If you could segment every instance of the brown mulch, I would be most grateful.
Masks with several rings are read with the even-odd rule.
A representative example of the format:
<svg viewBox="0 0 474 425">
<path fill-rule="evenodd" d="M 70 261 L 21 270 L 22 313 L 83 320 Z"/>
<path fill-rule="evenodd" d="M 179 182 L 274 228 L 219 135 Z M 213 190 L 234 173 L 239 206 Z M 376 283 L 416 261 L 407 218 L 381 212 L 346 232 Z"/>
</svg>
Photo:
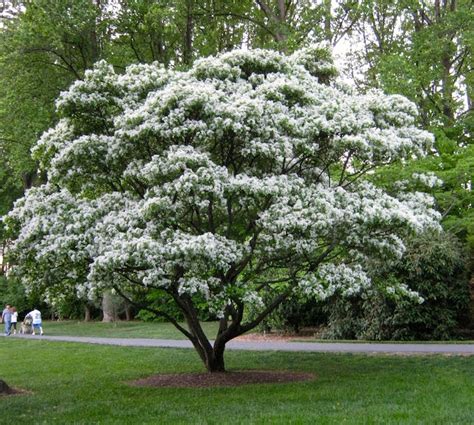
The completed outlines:
<svg viewBox="0 0 474 425">
<path fill-rule="evenodd" d="M 19 389 L 11 388 L 9 390 L 0 392 L 0 399 L 1 397 L 14 396 L 29 394 L 32 394 L 28 391 Z"/>
<path fill-rule="evenodd" d="M 225 387 L 232 387 L 250 384 L 281 383 L 308 381 L 315 379 L 315 375 L 310 373 L 282 371 L 238 371 L 234 372 L 208 373 L 165 374 L 161 375 L 156 375 L 146 378 L 130 382 L 129 384 L 133 386 L 154 387 L 185 388 Z"/>
</svg>

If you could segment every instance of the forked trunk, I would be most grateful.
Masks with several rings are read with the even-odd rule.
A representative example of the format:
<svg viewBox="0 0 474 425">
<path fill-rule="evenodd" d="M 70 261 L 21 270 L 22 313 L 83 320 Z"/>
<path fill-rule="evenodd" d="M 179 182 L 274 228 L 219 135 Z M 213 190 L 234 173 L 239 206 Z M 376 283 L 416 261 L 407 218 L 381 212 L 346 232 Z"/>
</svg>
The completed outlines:
<svg viewBox="0 0 474 425">
<path fill-rule="evenodd" d="M 191 327 L 193 335 L 191 341 L 199 355 L 205 366 L 208 372 L 212 373 L 217 372 L 225 372 L 225 368 L 224 355 L 225 346 L 212 346 L 210 342 L 198 324 L 200 330 L 196 333 L 196 327 L 193 328 Z M 193 325 L 196 325 L 194 322 Z"/>
<path fill-rule="evenodd" d="M 291 292 L 291 287 L 284 292 L 275 297 L 271 303 L 253 320 L 243 325 L 242 326 L 243 310 L 243 304 L 239 305 L 238 310 L 230 306 L 226 309 L 226 314 L 231 316 L 233 321 L 229 326 L 227 322 L 227 316 L 221 320 L 217 337 L 213 345 L 212 345 L 201 326 L 196 309 L 190 297 L 186 294 L 180 295 L 176 292 L 171 294 L 182 311 L 186 320 L 189 331 L 184 329 L 175 322 L 175 326 L 189 338 L 198 353 L 208 372 L 213 373 L 226 372 L 225 368 L 224 355 L 226 343 L 233 339 L 254 328 L 260 324 L 262 320 L 275 310 L 278 306 L 290 296 Z M 321 256 L 321 260 L 325 257 Z M 329 249 L 326 254 L 330 252 Z"/>
<path fill-rule="evenodd" d="M 180 296 L 174 292 L 173 296 L 178 305 L 182 310 L 188 326 L 189 332 L 188 336 L 199 355 L 209 373 L 221 372 L 225 372 L 224 356 L 225 344 L 215 344 L 213 347 L 201 326 L 198 316 L 197 311 L 194 306 L 191 299 L 186 295 Z"/>
</svg>

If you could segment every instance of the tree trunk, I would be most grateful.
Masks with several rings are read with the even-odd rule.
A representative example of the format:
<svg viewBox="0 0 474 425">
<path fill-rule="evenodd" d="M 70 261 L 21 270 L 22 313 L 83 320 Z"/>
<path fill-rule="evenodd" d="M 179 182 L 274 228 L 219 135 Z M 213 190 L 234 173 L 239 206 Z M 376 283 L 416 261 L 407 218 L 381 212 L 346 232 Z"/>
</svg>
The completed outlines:
<svg viewBox="0 0 474 425">
<path fill-rule="evenodd" d="M 191 65 L 192 61 L 193 51 L 193 43 L 194 21 L 193 17 L 194 7 L 194 0 L 186 0 L 186 17 L 184 38 L 183 59 L 184 64 Z"/>
<path fill-rule="evenodd" d="M 97 27 L 101 20 L 102 16 L 101 1 L 99 0 L 93 0 L 92 3 L 97 9 L 97 17 L 93 27 L 90 33 L 90 55 L 91 65 L 87 64 L 87 68 L 89 67 L 99 60 L 101 56 L 101 50 L 100 40 L 97 33 Z"/>
<path fill-rule="evenodd" d="M 447 124 L 450 125 L 454 122 L 454 110 L 453 103 L 454 105 L 453 96 L 454 88 L 453 79 L 451 73 L 451 58 L 448 52 L 443 52 L 442 63 L 443 74 L 442 79 L 442 108 L 444 116 L 447 118 Z"/>
<path fill-rule="evenodd" d="M 206 363 L 206 368 L 210 373 L 214 373 L 225 372 L 224 351 L 223 349 L 218 351 L 214 350 L 212 351 L 213 355 L 212 356 Z"/>
<path fill-rule="evenodd" d="M 84 310 L 84 321 L 87 322 L 91 321 L 91 310 L 88 304 L 86 304 Z"/>
<path fill-rule="evenodd" d="M 283 302 L 291 295 L 291 288 L 275 297 L 259 315 L 254 320 L 242 325 L 244 309 L 243 303 L 236 308 L 230 305 L 225 309 L 224 316 L 221 320 L 217 336 L 213 347 L 204 332 L 198 318 L 198 314 L 191 298 L 186 294 L 181 295 L 175 290 L 170 293 L 177 305 L 182 311 L 188 326 L 189 332 L 183 331 L 178 325 L 177 328 L 189 338 L 203 362 L 208 372 L 213 373 L 225 372 L 225 366 L 224 355 L 226 343 L 238 336 L 256 327 L 266 317 L 270 314 Z M 233 319 L 230 326 L 227 320 L 229 316 Z M 178 278 L 183 274 L 178 273 Z M 327 251 L 328 254 L 332 249 Z"/>
<path fill-rule="evenodd" d="M 324 28 L 325 40 L 331 43 L 332 43 L 332 30 L 331 26 L 332 14 L 332 0 L 324 0 L 323 4 L 324 10 Z"/>
<path fill-rule="evenodd" d="M 470 327 L 474 328 L 474 274 L 471 278 L 469 287 L 470 291 Z"/>
<path fill-rule="evenodd" d="M 278 0 L 277 5 L 277 9 L 276 13 L 269 5 L 266 0 L 255 0 L 256 4 L 260 8 L 272 25 L 272 29 L 273 37 L 277 44 L 278 49 L 283 52 L 287 52 L 288 45 L 287 47 L 289 27 L 288 6 L 284 0 Z"/>
<path fill-rule="evenodd" d="M 102 321 L 108 323 L 117 321 L 118 318 L 116 309 L 114 297 L 110 290 L 103 293 L 102 303 L 103 317 Z"/>
<path fill-rule="evenodd" d="M 36 173 L 36 171 L 33 172 L 27 171 L 22 174 L 23 186 L 24 189 L 30 189 L 33 185 Z"/>
<path fill-rule="evenodd" d="M 199 321 L 197 312 L 190 298 L 185 295 L 181 296 L 174 292 L 173 296 L 178 305 L 182 310 L 192 337 L 190 339 L 208 371 L 212 373 L 217 372 L 225 372 L 224 353 L 225 347 L 225 343 L 216 343 L 213 348 L 209 340 L 205 334 Z"/>
<path fill-rule="evenodd" d="M 1 248 L 0 257 L 1 264 L 0 275 L 5 275 L 7 270 L 7 266 L 5 258 L 6 251 L 6 247 L 7 243 L 6 240 L 2 240 L 2 244 Z"/>
<path fill-rule="evenodd" d="M 132 307 L 127 301 L 125 304 L 125 309 L 126 321 L 131 321 L 133 318 Z"/>
<path fill-rule="evenodd" d="M 0 394 L 9 394 L 13 392 L 13 391 L 8 385 L 6 382 L 0 379 Z"/>
</svg>

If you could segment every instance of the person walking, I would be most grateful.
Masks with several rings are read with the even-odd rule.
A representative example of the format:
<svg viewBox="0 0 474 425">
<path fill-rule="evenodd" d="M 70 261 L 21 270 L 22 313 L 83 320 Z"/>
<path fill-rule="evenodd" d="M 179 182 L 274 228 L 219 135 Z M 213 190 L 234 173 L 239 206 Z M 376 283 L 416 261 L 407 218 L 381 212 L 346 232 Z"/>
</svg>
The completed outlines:
<svg viewBox="0 0 474 425">
<path fill-rule="evenodd" d="M 13 329 L 13 332 L 14 336 L 17 332 L 17 328 L 18 314 L 16 307 L 12 307 L 11 310 L 12 314 L 11 319 L 11 329 Z"/>
<path fill-rule="evenodd" d="M 35 308 L 34 309 L 34 310 L 27 314 L 32 318 L 32 320 L 33 330 L 32 335 L 36 335 L 35 330 L 39 330 L 40 331 L 40 335 L 43 335 L 43 332 L 41 315 L 40 311 Z"/>
<path fill-rule="evenodd" d="M 5 336 L 9 336 L 11 332 L 11 318 L 12 316 L 11 307 L 8 303 L 2 313 L 2 321 L 5 325 Z"/>
</svg>

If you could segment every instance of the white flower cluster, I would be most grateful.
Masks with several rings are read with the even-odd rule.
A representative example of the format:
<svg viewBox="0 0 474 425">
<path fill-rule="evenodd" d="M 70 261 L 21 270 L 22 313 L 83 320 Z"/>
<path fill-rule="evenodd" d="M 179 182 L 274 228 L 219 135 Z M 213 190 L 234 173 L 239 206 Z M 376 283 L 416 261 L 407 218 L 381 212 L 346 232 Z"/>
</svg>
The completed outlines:
<svg viewBox="0 0 474 425">
<path fill-rule="evenodd" d="M 299 281 L 299 286 L 305 295 L 312 296 L 319 300 L 324 300 L 329 297 L 334 296 L 337 292 L 344 296 L 351 296 L 357 294 L 370 285 L 370 279 L 360 266 L 349 267 L 347 264 L 330 264 L 322 264 L 316 273 L 308 275 Z"/>
<path fill-rule="evenodd" d="M 400 283 L 396 285 L 391 285 L 386 287 L 385 290 L 388 296 L 389 296 L 396 300 L 402 298 L 407 298 L 412 300 L 417 303 L 421 304 L 424 302 L 424 298 L 417 292 L 410 289 L 405 283 Z"/>
<path fill-rule="evenodd" d="M 323 299 L 336 293 L 349 295 L 370 284 L 361 267 L 348 265 L 348 258 L 400 256 L 404 249 L 403 235 L 437 225 L 439 216 L 432 208 L 432 198 L 416 193 L 393 196 L 360 179 L 367 170 L 394 159 L 422 155 L 433 136 L 415 127 L 415 106 L 402 96 L 387 96 L 378 91 L 360 95 L 329 82 L 336 71 L 322 45 L 285 56 L 277 52 L 240 50 L 197 61 L 188 72 L 169 71 L 157 64 L 129 66 L 123 75 L 116 74 L 111 66 L 101 61 L 57 100 L 60 123 L 41 137 L 33 153 L 48 171 L 50 184 L 29 191 L 11 212 L 8 221 L 19 232 L 13 250 L 17 255 L 20 272 L 48 285 L 58 282 L 72 284 L 84 295 L 108 286 L 159 288 L 183 294 L 204 296 L 213 310 L 220 312 L 233 301 L 263 305 L 259 287 L 252 278 L 239 279 L 242 274 L 255 277 L 259 272 L 298 275 L 296 289 Z"/>
<path fill-rule="evenodd" d="M 297 63 L 302 65 L 314 76 L 322 79 L 337 75 L 337 69 L 334 64 L 327 43 L 319 43 L 308 47 L 298 50 L 292 55 L 292 59 Z"/>
<path fill-rule="evenodd" d="M 441 187 L 443 185 L 443 181 L 439 178 L 432 172 L 428 172 L 430 173 L 413 173 L 412 175 L 412 179 L 419 182 L 429 188 Z"/>
</svg>

